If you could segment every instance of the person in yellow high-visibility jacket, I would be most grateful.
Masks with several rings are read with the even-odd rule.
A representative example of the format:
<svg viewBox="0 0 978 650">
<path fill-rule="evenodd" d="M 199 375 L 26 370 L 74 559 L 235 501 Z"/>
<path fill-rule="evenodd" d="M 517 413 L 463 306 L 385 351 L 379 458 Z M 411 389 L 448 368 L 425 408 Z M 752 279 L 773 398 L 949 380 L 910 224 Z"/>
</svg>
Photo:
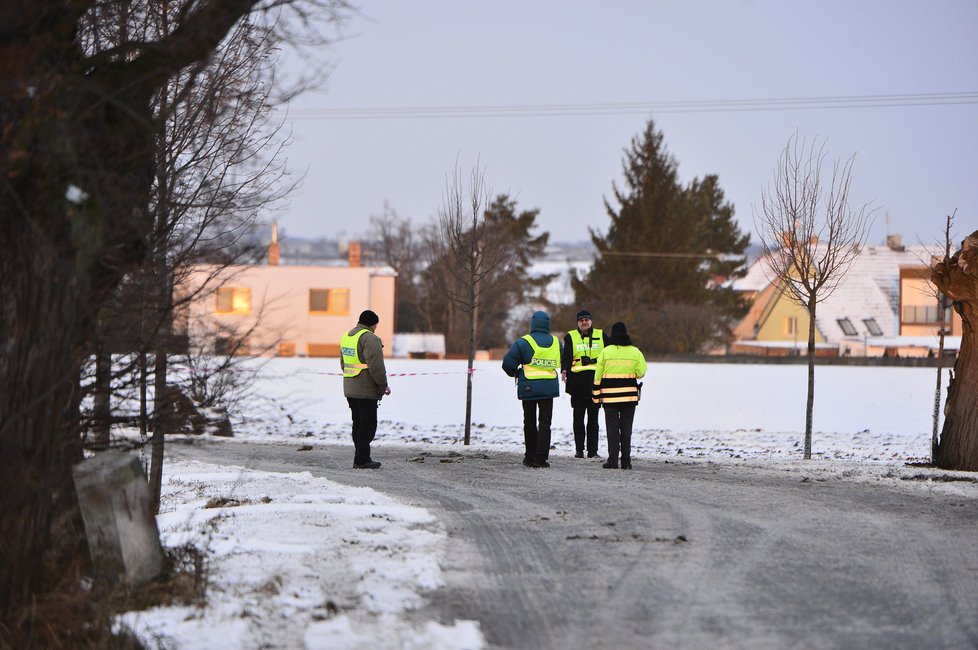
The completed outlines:
<svg viewBox="0 0 978 650">
<path fill-rule="evenodd" d="M 342 336 L 340 343 L 341 352 L 340 365 L 343 372 L 343 388 L 352 414 L 352 437 L 355 449 L 353 467 L 360 469 L 377 469 L 382 463 L 371 458 L 370 445 L 375 437 L 378 422 L 377 413 L 379 402 L 384 396 L 391 394 L 384 361 L 382 340 L 374 333 L 380 318 L 371 310 L 365 310 L 360 314 L 357 325 Z"/>
<path fill-rule="evenodd" d="M 569 395 L 571 400 L 573 429 L 575 444 L 575 458 L 584 458 L 585 446 L 588 458 L 598 458 L 599 426 L 599 413 L 600 405 L 592 402 L 592 388 L 596 360 L 604 346 L 609 344 L 608 335 L 600 329 L 593 327 L 592 316 L 588 310 L 580 310 L 577 314 L 577 328 L 568 332 L 564 337 L 561 361 L 561 378 L 565 383 L 565 393 Z"/>
<path fill-rule="evenodd" d="M 553 410 L 553 399 L 559 396 L 560 340 L 551 334 L 551 321 L 549 315 L 542 311 L 537 311 L 531 317 L 531 332 L 514 342 L 502 361 L 502 368 L 507 375 L 516 378 L 517 394 L 523 408 L 523 420 L 525 451 L 523 464 L 529 467 L 550 467 L 548 460 L 551 437 L 551 426 Z"/>
<path fill-rule="evenodd" d="M 641 379 L 647 372 L 647 363 L 643 353 L 632 344 L 624 323 L 618 321 L 612 327 L 609 345 L 602 350 L 597 359 L 594 378 L 593 397 L 595 402 L 600 403 L 605 412 L 609 456 L 602 468 L 618 468 L 620 452 L 621 469 L 632 469 L 630 442 L 635 411 L 640 398 Z"/>
</svg>

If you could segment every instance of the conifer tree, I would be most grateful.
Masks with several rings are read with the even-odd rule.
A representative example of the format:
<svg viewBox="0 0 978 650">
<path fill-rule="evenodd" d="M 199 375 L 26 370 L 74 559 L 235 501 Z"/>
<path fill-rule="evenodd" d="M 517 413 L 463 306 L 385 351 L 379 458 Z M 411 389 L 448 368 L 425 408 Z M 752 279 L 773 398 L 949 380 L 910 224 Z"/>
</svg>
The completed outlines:
<svg viewBox="0 0 978 650">
<path fill-rule="evenodd" d="M 520 210 L 516 200 L 507 194 L 499 194 L 483 209 L 482 218 L 485 223 L 485 236 L 511 254 L 510 264 L 491 270 L 482 280 L 483 290 L 479 305 L 479 324 L 476 334 L 476 346 L 481 349 L 505 346 L 513 333 L 508 331 L 513 310 L 528 301 L 545 308 L 550 307 L 542 297 L 543 291 L 554 275 L 529 276 L 529 267 L 544 251 L 549 241 L 549 233 L 535 234 L 539 209 Z M 448 259 L 436 256 L 422 275 L 419 290 L 423 294 L 433 325 L 433 330 L 446 332 L 446 347 L 448 352 L 457 354 L 465 349 L 464 326 L 465 314 L 456 308 L 444 288 L 444 283 L 432 280 L 437 275 L 452 278 L 461 282 Z M 529 319 L 517 319 L 518 328 L 525 329 Z M 429 248 L 436 249 L 435 245 L 430 243 Z M 446 262 L 450 268 L 441 268 Z M 435 230 L 431 235 L 440 236 Z"/>
<path fill-rule="evenodd" d="M 486 210 L 486 217 L 495 232 L 495 236 L 510 243 L 516 256 L 513 266 L 488 297 L 483 312 L 483 326 L 480 332 L 479 344 L 483 347 L 498 347 L 506 344 L 514 335 L 513 326 L 523 335 L 528 324 L 528 317 L 512 313 L 519 305 L 529 302 L 536 308 L 551 308 L 543 295 L 545 287 L 556 275 L 545 275 L 530 276 L 529 271 L 531 264 L 542 256 L 549 242 L 550 232 L 534 234 L 540 209 L 519 210 L 516 199 L 506 194 L 499 194 Z M 515 323 L 510 321 L 515 317 Z"/>
<path fill-rule="evenodd" d="M 650 118 L 642 134 L 634 138 L 623 159 L 624 187 L 613 184 L 614 205 L 607 198 L 604 205 L 611 223 L 604 235 L 592 229 L 591 236 L 598 253 L 590 274 L 572 282 L 578 305 L 600 312 L 603 322 L 624 321 L 637 335 L 634 339 L 648 352 L 696 353 L 727 342 L 733 321 L 745 315 L 748 305 L 723 283 L 745 272 L 743 256 L 750 237 L 741 233 L 733 217 L 733 206 L 726 201 L 716 175 L 694 180 L 685 186 L 679 181 L 677 161 L 667 152 L 663 137 Z"/>
</svg>

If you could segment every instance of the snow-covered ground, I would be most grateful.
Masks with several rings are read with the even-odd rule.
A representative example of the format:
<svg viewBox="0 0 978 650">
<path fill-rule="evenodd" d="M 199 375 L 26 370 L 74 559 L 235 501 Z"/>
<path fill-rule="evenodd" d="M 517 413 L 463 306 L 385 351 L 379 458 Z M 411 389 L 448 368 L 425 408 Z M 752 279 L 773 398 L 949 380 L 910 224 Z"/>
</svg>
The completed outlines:
<svg viewBox="0 0 978 650">
<path fill-rule="evenodd" d="M 189 542 L 207 550 L 210 556 L 208 604 L 201 608 L 177 607 L 130 613 L 120 618 L 150 644 L 170 648 L 479 648 L 484 645 L 477 621 L 455 621 L 450 625 L 410 622 L 404 613 L 422 602 L 427 592 L 443 584 L 439 563 L 447 547 L 447 536 L 436 518 L 423 509 L 406 505 L 370 489 L 348 487 L 306 473 L 276 474 L 188 462 L 168 462 L 164 467 L 164 493 L 159 524 L 164 543 L 173 548 Z M 854 480 L 878 480 L 881 475 L 923 471 L 904 464 L 929 460 L 937 370 L 925 368 L 817 367 L 812 461 L 801 461 L 807 372 L 805 365 L 650 364 L 635 422 L 633 458 L 654 460 L 671 459 L 763 465 Z M 336 359 L 275 359 L 264 366 L 257 386 L 234 423 L 237 440 L 349 445 L 349 416 Z M 389 360 L 392 395 L 382 401 L 374 457 L 383 461 L 385 447 L 403 444 L 462 445 L 467 370 L 464 361 Z M 477 362 L 474 373 L 471 451 L 483 449 L 522 451 L 521 412 L 512 382 L 495 362 Z M 563 396 L 555 405 L 552 461 L 559 462 L 574 452 L 569 399 Z M 969 482 L 941 483 L 914 481 L 906 489 L 943 490 L 978 499 L 978 486 Z"/>
</svg>

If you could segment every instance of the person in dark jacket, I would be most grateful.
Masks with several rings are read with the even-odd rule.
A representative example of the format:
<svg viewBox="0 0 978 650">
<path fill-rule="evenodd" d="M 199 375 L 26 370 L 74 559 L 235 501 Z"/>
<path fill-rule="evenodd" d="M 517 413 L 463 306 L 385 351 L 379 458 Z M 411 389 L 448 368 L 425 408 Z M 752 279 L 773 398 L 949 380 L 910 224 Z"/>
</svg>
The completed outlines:
<svg viewBox="0 0 978 650">
<path fill-rule="evenodd" d="M 591 313 L 585 309 L 577 312 L 577 328 L 567 333 L 564 338 L 561 359 L 561 377 L 565 384 L 565 393 L 570 394 L 572 411 L 576 458 L 583 458 L 586 444 L 587 458 L 598 457 L 599 426 L 599 404 L 593 402 L 592 389 L 596 361 L 602 349 L 609 343 L 607 335 L 601 330 L 593 327 Z"/>
<path fill-rule="evenodd" d="M 559 396 L 558 370 L 560 365 L 560 340 L 551 334 L 551 323 L 549 315 L 542 311 L 537 311 L 532 315 L 530 333 L 516 340 L 512 345 L 502 361 L 502 368 L 507 375 L 516 378 L 517 393 L 523 408 L 523 420 L 525 451 L 523 464 L 529 467 L 550 467 L 548 460 L 551 437 L 551 426 L 553 410 L 553 399 Z"/>
<path fill-rule="evenodd" d="M 600 402 L 605 412 L 609 456 L 602 468 L 618 469 L 620 451 L 621 469 L 629 471 L 632 467 L 630 440 L 635 411 L 639 401 L 641 384 L 637 381 L 646 375 L 647 363 L 643 353 L 632 344 L 624 323 L 618 322 L 613 325 L 610 338 L 610 345 L 604 348 L 598 358 L 594 375 L 593 393 L 595 402 Z"/>
<path fill-rule="evenodd" d="M 355 449 L 354 468 L 363 469 L 375 469 L 381 466 L 381 462 L 371 460 L 370 445 L 375 438 L 377 427 L 377 410 L 382 397 L 391 393 L 387 380 L 382 341 L 374 332 L 379 321 L 378 315 L 369 309 L 360 314 L 357 325 L 343 336 L 340 343 L 341 351 L 340 363 L 344 377 L 343 382 L 344 394 L 350 407 L 352 416 L 352 437 Z"/>
</svg>

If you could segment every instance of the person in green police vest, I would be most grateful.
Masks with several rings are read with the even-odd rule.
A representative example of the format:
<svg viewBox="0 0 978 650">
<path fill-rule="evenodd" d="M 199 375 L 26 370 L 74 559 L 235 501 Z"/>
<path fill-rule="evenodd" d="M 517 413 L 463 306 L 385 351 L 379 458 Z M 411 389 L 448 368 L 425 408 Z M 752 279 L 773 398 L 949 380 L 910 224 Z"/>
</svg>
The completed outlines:
<svg viewBox="0 0 978 650">
<path fill-rule="evenodd" d="M 392 394 L 388 384 L 381 340 L 374 332 L 379 321 L 378 315 L 369 309 L 360 314 L 357 325 L 343 336 L 340 343 L 341 351 L 340 363 L 344 378 L 343 387 L 352 415 L 352 437 L 355 449 L 353 467 L 360 469 L 377 469 L 382 464 L 371 459 L 370 445 L 376 435 L 378 405 L 383 396 Z"/>
<path fill-rule="evenodd" d="M 530 333 L 516 340 L 512 345 L 502 361 L 502 368 L 507 375 L 516 378 L 517 395 L 522 404 L 525 451 L 523 462 L 525 466 L 537 468 L 550 466 L 548 461 L 551 438 L 551 427 L 554 398 L 559 396 L 558 372 L 560 365 L 561 346 L 559 339 L 551 334 L 551 321 L 549 315 L 541 310 L 532 315 Z"/>
<path fill-rule="evenodd" d="M 596 361 L 602 349 L 609 344 L 608 336 L 601 330 L 593 327 L 591 313 L 583 309 L 577 313 L 577 328 L 567 333 L 564 338 L 561 360 L 561 378 L 565 383 L 565 391 L 571 399 L 574 439 L 575 437 L 576 458 L 583 458 L 586 444 L 587 458 L 598 458 L 599 425 L 599 411 L 600 405 L 592 401 L 592 388 Z"/>
</svg>

